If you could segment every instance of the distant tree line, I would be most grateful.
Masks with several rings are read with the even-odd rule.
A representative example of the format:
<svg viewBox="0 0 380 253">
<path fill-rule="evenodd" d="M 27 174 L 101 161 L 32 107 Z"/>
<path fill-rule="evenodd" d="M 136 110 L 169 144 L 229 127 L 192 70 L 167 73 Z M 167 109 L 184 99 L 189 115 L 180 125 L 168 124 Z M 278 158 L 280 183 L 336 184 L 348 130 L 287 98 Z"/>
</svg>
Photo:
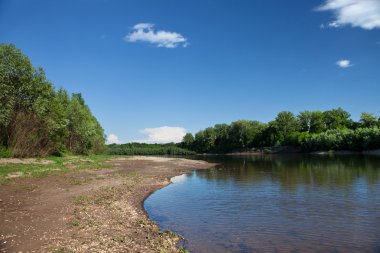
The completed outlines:
<svg viewBox="0 0 380 253">
<path fill-rule="evenodd" d="M 135 143 L 128 143 L 126 144 L 111 144 L 107 146 L 107 153 L 113 155 L 193 155 L 197 153 L 180 147 L 174 143 L 162 144 L 157 144 Z"/>
<path fill-rule="evenodd" d="M 268 147 L 295 147 L 305 152 L 318 151 L 341 150 L 361 151 L 380 148 L 380 119 L 373 114 L 365 112 L 361 114 L 360 120 L 356 122 L 351 119 L 351 115 L 346 111 L 340 108 L 324 111 L 303 111 L 296 115 L 291 112 L 287 111 L 280 112 L 274 120 L 267 123 L 262 123 L 258 121 L 241 120 L 233 122 L 230 124 L 218 124 L 213 127 L 209 127 L 196 133 L 194 137 L 190 132 L 185 135 L 180 146 L 184 148 L 192 150 L 198 153 L 223 153 L 243 151 L 248 151 L 254 149 Z"/>
<path fill-rule="evenodd" d="M 66 150 L 78 154 L 97 153 L 103 151 L 105 139 L 103 129 L 86 104 L 81 94 L 74 94 L 70 96 L 66 90 L 62 89 L 55 90 L 52 83 L 48 81 L 42 68 L 34 68 L 28 57 L 13 45 L 1 44 L 0 51 L 0 152 L 5 150 L 12 155 L 17 157 L 36 156 L 44 156 L 52 154 L 58 154 Z"/>
</svg>

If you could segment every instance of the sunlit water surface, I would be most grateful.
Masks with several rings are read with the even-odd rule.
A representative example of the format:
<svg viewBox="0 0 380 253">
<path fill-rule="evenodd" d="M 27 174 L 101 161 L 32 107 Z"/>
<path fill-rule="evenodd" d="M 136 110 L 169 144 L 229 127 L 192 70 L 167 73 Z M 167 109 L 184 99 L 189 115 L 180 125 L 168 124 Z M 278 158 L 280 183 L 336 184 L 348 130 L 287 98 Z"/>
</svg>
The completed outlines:
<svg viewBox="0 0 380 253">
<path fill-rule="evenodd" d="M 168 229 L 180 234 L 186 238 L 183 245 L 192 252 L 196 253 L 251 252 L 380 252 L 380 157 L 338 156 L 333 157 L 310 155 L 306 156 L 206 157 L 205 160 L 220 163 L 215 168 L 208 170 L 199 170 L 172 179 L 173 183 L 151 195 L 144 204 L 149 216 L 159 224 L 162 229 Z"/>
</svg>

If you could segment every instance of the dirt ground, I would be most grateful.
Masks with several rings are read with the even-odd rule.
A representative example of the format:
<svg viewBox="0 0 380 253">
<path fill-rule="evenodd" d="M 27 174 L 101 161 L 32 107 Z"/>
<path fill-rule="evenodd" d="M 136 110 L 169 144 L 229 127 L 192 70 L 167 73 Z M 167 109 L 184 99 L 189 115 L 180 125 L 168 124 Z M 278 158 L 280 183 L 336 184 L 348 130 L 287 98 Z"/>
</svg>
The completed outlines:
<svg viewBox="0 0 380 253">
<path fill-rule="evenodd" d="M 34 177 L 24 178 L 17 178 L 6 184 L 0 186 L 0 252 L 54 252 L 58 253 L 71 252 L 180 252 L 184 250 L 176 248 L 176 244 L 181 238 L 167 231 L 160 231 L 157 225 L 148 218 L 143 208 L 143 200 L 156 190 L 169 184 L 171 177 L 185 173 L 195 169 L 206 169 L 215 165 L 206 162 L 173 158 L 151 157 L 135 157 L 131 158 L 119 158 L 105 163 L 111 165 L 112 169 L 104 169 L 88 170 L 38 178 Z"/>
</svg>

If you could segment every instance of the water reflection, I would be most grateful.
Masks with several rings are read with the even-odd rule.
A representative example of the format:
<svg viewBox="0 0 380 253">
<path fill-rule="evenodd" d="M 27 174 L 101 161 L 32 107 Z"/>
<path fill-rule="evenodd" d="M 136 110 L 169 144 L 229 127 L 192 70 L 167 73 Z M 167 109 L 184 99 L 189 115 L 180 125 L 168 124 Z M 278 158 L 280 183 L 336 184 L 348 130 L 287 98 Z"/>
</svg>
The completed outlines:
<svg viewBox="0 0 380 253">
<path fill-rule="evenodd" d="M 216 167 L 210 170 L 200 170 L 173 179 L 173 184 L 157 192 L 147 199 L 145 206 L 150 216 L 160 224 L 163 229 L 170 229 L 183 235 L 187 240 L 184 244 L 193 252 L 378 252 L 380 245 L 380 158 L 361 156 L 313 156 L 262 156 L 240 157 L 204 157 L 207 161 L 219 163 Z"/>
<path fill-rule="evenodd" d="M 282 155 L 270 155 L 266 156 L 255 156 L 231 157 L 227 156 L 219 157 L 205 157 L 204 159 L 211 162 L 220 163 L 215 168 L 207 171 L 198 171 L 197 175 L 208 180 L 222 181 L 224 182 L 234 180 L 237 185 L 251 183 L 256 183 L 270 179 L 278 182 L 281 186 L 283 190 L 295 190 L 298 186 L 313 185 L 330 187 L 332 183 L 337 186 L 346 187 L 354 186 L 355 181 L 359 178 L 364 179 L 368 185 L 377 185 L 380 179 L 380 157 L 374 156 L 345 156 L 293 155 L 288 156 Z"/>
</svg>

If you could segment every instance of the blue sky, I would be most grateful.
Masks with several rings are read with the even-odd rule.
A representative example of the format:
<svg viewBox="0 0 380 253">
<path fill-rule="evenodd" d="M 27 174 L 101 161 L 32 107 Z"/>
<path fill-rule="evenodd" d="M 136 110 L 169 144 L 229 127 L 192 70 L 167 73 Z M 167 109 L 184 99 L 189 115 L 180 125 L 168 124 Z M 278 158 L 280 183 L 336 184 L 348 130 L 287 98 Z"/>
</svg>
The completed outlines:
<svg viewBox="0 0 380 253">
<path fill-rule="evenodd" d="M 339 107 L 346 108 L 356 120 L 363 110 L 380 115 L 380 0 L 314 0 L 304 1 L 260 0 L 256 1 L 242 0 L 131 0 L 127 1 L 95 0 L 59 0 L 53 1 L 23 0 L 0 0 L 0 42 L 14 44 L 30 57 L 34 65 L 44 67 L 48 78 L 58 87 L 63 87 L 70 92 L 81 92 L 108 135 L 113 134 L 113 139 L 121 142 L 140 140 L 151 142 L 173 140 L 180 138 L 185 129 L 192 133 L 217 123 L 227 123 L 240 119 L 253 119 L 265 122 L 273 119 L 279 111 L 288 110 L 296 113 L 303 110 L 324 110 Z"/>
</svg>

